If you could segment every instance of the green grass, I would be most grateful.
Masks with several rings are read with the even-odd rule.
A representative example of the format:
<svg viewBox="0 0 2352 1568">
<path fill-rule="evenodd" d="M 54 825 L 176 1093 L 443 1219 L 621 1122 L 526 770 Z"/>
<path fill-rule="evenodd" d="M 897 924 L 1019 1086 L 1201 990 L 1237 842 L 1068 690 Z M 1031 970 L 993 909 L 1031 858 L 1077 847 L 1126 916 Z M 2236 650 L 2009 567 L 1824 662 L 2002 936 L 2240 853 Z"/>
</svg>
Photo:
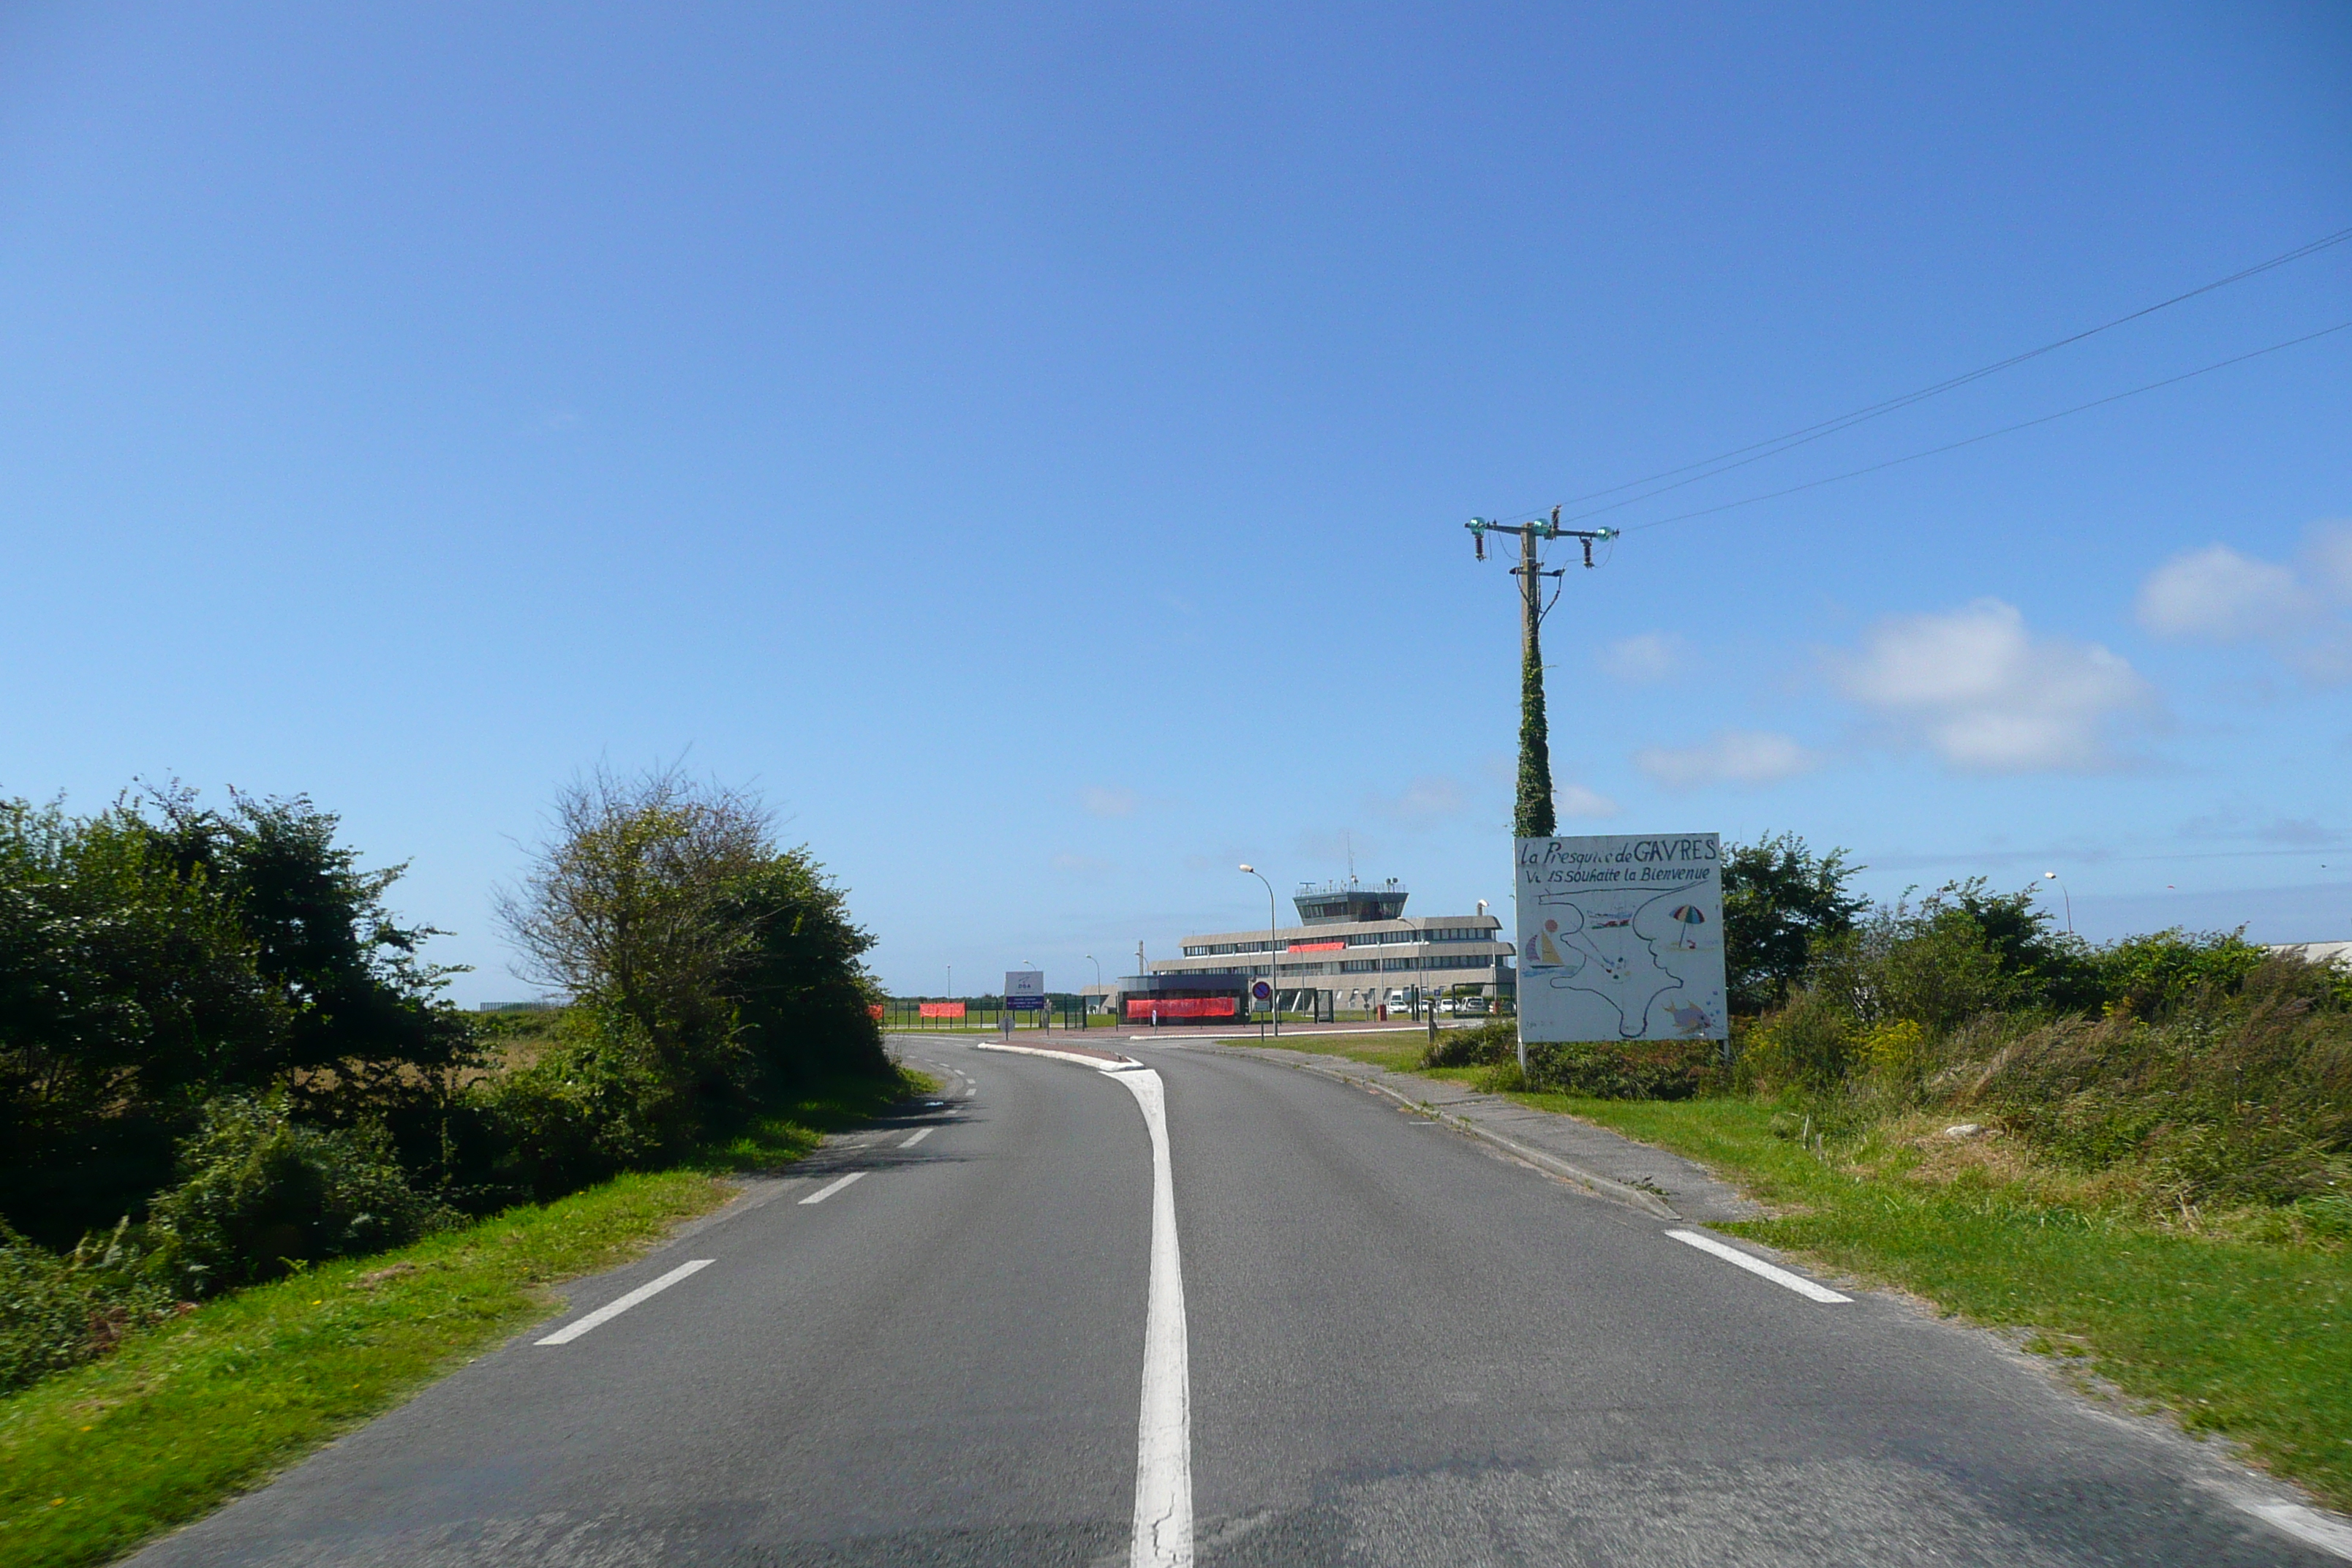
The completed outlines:
<svg viewBox="0 0 2352 1568">
<path fill-rule="evenodd" d="M 1814 1150 L 1776 1131 L 1774 1108 L 1732 1098 L 1660 1103 L 1528 1093 L 1510 1097 L 1534 1108 L 1576 1116 L 1703 1163 L 1779 1211 L 1780 1217 L 1718 1227 L 1806 1256 L 1826 1269 L 1901 1288 L 1978 1324 L 2030 1330 L 2029 1348 L 2078 1362 L 2137 1400 L 2175 1412 L 2190 1429 L 2226 1433 L 2268 1466 L 2340 1508 L 2352 1508 L 2352 1248 L 2313 1242 L 2248 1214 L 2216 1236 L 2158 1224 L 2132 1204 L 2103 1198 L 2100 1181 L 2053 1170 L 2009 1140 L 1938 1148 L 1931 1127 L 1924 1152 L 1898 1122 Z M 1285 1038 L 1284 1044 L 1398 1068 L 1404 1049 L 1342 1037 Z M 1424 1076 L 1475 1079 L 1475 1068 Z"/>
<path fill-rule="evenodd" d="M 1416 1070 L 1428 1038 L 1424 1026 L 1373 1033 L 1326 1035 L 1284 1033 L 1278 1041 L 1269 1037 L 1262 1041 L 1255 1034 L 1221 1037 L 1220 1044 L 1247 1046 L 1265 1045 L 1318 1054 L 1333 1055 L 1394 1071 Z"/>
<path fill-rule="evenodd" d="M 0 1400 L 0 1564 L 56 1566 L 109 1562 L 163 1531 L 199 1517 L 554 1310 L 550 1285 L 618 1264 L 659 1240 L 677 1222 L 718 1206 L 735 1190 L 716 1173 L 782 1165 L 814 1148 L 823 1131 L 860 1121 L 905 1093 L 937 1088 L 911 1073 L 901 1082 L 844 1081 L 758 1120 L 685 1169 L 626 1175 L 542 1207 L 521 1207 L 391 1253 L 336 1263 L 217 1300 L 169 1324 L 130 1339 L 114 1355 Z"/>
</svg>

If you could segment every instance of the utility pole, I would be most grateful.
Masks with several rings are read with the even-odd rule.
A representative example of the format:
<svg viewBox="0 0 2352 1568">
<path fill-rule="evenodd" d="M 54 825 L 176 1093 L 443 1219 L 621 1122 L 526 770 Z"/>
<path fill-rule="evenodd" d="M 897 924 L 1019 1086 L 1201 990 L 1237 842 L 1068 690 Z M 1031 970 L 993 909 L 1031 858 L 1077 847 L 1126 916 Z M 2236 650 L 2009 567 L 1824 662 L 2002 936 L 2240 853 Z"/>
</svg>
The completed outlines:
<svg viewBox="0 0 2352 1568">
<path fill-rule="evenodd" d="M 1522 607 L 1522 713 L 1514 834 L 1516 837 L 1549 837 L 1556 828 L 1540 646 L 1540 626 L 1545 612 L 1540 590 L 1543 578 L 1563 576 L 1563 571 L 1543 569 L 1538 542 L 1566 537 L 1580 541 L 1584 566 L 1593 567 L 1592 544 L 1617 538 L 1617 531 L 1607 528 L 1587 531 L 1560 528 L 1557 506 L 1549 520 L 1513 527 L 1474 517 L 1465 526 L 1473 532 L 1477 560 L 1486 560 L 1486 534 L 1492 532 L 1517 534 L 1521 540 L 1521 559 L 1511 574 L 1520 579 Z"/>
<path fill-rule="evenodd" d="M 1585 568 L 1593 567 L 1592 544 L 1617 538 L 1617 530 L 1604 529 L 1587 531 L 1561 529 L 1559 508 L 1555 506 L 1549 520 L 1512 527 L 1474 517 L 1465 526 L 1473 532 L 1477 560 L 1486 560 L 1486 535 L 1489 532 L 1517 533 L 1522 542 L 1520 564 L 1512 571 L 1522 582 L 1522 707 L 1517 789 L 1513 828 L 1515 838 L 1552 837 L 1557 830 L 1549 759 L 1539 634 L 1545 610 L 1540 593 L 1542 578 L 1563 576 L 1562 570 L 1545 571 L 1538 553 L 1538 541 L 1569 537 L 1580 542 Z M 1523 1074 L 1528 1061 L 1523 1012 L 1516 1058 Z M 1517 871 L 1513 869 L 1516 900 Z"/>
</svg>

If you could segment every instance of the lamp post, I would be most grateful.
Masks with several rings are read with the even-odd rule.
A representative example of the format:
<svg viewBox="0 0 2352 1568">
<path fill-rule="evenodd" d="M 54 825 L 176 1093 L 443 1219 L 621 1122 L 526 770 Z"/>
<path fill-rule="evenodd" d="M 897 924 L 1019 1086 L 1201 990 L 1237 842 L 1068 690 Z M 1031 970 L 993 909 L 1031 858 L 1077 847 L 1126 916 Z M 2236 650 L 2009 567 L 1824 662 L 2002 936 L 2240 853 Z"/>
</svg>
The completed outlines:
<svg viewBox="0 0 2352 1568">
<path fill-rule="evenodd" d="M 2071 895 L 2066 889 L 2065 885 L 2054 870 L 2045 872 L 2045 879 L 2057 882 L 2062 891 L 2062 898 L 2064 901 L 2066 923 L 2070 936 L 2074 934 L 2071 913 Z"/>
<path fill-rule="evenodd" d="M 1093 964 L 1097 981 L 1097 987 L 1098 991 L 1103 989 L 1099 960 L 1091 954 L 1087 954 L 1087 961 Z M 1081 1012 L 1081 1028 L 1090 1027 L 1090 1016 L 1083 1006 Z"/>
<path fill-rule="evenodd" d="M 1269 900 L 1269 941 L 1268 944 L 1270 1000 L 1273 1006 L 1273 1033 L 1276 1039 L 1279 1037 L 1279 995 L 1278 960 L 1276 932 L 1277 918 L 1276 896 L 1269 881 L 1251 865 L 1244 863 L 1238 868 L 1242 872 L 1256 876 L 1266 888 Z"/>
</svg>

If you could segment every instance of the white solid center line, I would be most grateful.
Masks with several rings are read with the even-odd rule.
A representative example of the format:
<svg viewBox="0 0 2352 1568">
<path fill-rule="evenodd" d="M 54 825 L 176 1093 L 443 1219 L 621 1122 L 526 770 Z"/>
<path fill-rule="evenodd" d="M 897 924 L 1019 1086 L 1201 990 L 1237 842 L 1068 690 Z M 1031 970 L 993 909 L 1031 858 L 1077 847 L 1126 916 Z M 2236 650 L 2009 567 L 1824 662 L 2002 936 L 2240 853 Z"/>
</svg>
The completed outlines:
<svg viewBox="0 0 2352 1568">
<path fill-rule="evenodd" d="M 535 1342 L 540 1346 L 560 1345 L 569 1342 L 709 1265 L 714 1260 L 703 1258 L 692 1260 L 631 1291 L 562 1329 Z"/>
<path fill-rule="evenodd" d="M 855 1171 L 840 1176 L 812 1194 L 799 1200 L 800 1205 L 808 1205 L 821 1203 L 831 1195 L 860 1179 L 867 1173 L 861 1171 Z"/>
<path fill-rule="evenodd" d="M 1851 1298 L 1802 1277 L 1756 1258 L 1701 1233 L 1684 1229 L 1671 1229 L 1664 1234 L 1820 1303 L 1849 1303 Z"/>
<path fill-rule="evenodd" d="M 934 1129 L 927 1126 L 919 1129 L 905 1139 L 900 1147 L 910 1148 L 922 1142 Z"/>
<path fill-rule="evenodd" d="M 1155 1070 L 1140 1068 L 1112 1073 L 1136 1097 L 1147 1123 L 1151 1149 L 1153 1196 L 1145 1349 L 1139 1426 L 1138 1474 L 1129 1568 L 1190 1568 L 1194 1560 L 1189 1418 L 1189 1351 L 1163 1086 Z"/>
</svg>

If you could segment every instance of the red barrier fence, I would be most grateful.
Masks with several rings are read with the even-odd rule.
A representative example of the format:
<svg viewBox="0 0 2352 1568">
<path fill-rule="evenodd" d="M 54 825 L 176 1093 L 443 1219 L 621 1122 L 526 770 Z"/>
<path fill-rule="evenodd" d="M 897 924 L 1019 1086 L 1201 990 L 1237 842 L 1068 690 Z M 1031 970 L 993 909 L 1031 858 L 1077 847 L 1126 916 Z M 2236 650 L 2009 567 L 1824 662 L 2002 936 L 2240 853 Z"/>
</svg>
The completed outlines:
<svg viewBox="0 0 2352 1568">
<path fill-rule="evenodd" d="M 928 1002 L 919 1004 L 919 1016 L 923 1018 L 945 1018 L 961 1019 L 966 1016 L 966 1004 L 961 1001 L 953 1002 Z"/>
<path fill-rule="evenodd" d="M 1238 1016 L 1235 998 L 1225 996 L 1204 997 L 1162 997 L 1158 999 L 1129 997 L 1126 1003 L 1126 1016 L 1129 1021 L 1150 1022 L 1155 1013 L 1162 1020 L 1180 1018 L 1225 1018 Z"/>
</svg>

